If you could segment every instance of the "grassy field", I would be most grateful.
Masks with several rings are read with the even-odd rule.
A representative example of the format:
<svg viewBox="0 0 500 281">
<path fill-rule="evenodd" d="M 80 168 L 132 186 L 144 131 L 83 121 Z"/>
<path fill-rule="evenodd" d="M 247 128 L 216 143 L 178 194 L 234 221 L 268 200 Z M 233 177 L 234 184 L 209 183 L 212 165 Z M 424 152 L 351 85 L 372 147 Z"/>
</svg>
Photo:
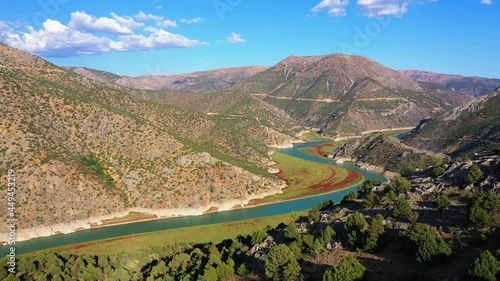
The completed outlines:
<svg viewBox="0 0 500 281">
<path fill-rule="evenodd" d="M 272 155 L 273 159 L 277 164 L 272 167 L 281 171 L 276 175 L 288 183 L 288 187 L 284 189 L 282 194 L 278 194 L 264 198 L 250 201 L 250 205 L 255 205 L 283 201 L 321 194 L 329 193 L 336 189 L 348 187 L 361 182 L 364 178 L 361 174 L 338 167 L 318 163 L 304 160 L 277 152 Z"/>
<path fill-rule="evenodd" d="M 327 139 L 317 133 L 317 131 L 313 130 L 308 131 L 310 132 L 305 133 L 300 136 L 300 139 L 306 142 L 311 141 L 315 141 Z"/>
<path fill-rule="evenodd" d="M 310 147 L 300 148 L 299 151 L 300 151 L 307 154 L 315 156 L 324 157 L 328 153 L 333 152 L 339 147 L 343 144 L 347 142 L 345 141 L 339 141 L 337 142 L 327 143 L 314 146 Z"/>
<path fill-rule="evenodd" d="M 105 225 L 122 223 L 148 219 L 158 218 L 154 215 L 141 213 L 139 212 L 133 212 L 135 213 L 130 213 L 127 215 L 123 217 L 119 217 L 105 220 L 102 221 Z"/>
<path fill-rule="evenodd" d="M 267 226 L 275 227 L 281 223 L 287 224 L 295 220 L 300 216 L 307 213 L 303 211 L 281 215 L 265 217 L 256 219 L 232 222 L 191 227 L 142 234 L 95 241 L 50 249 L 43 251 L 50 252 L 99 255 L 115 255 L 122 252 L 131 252 L 150 246 L 163 246 L 183 242 L 196 244 L 197 243 L 211 242 L 218 243 L 225 239 L 237 237 L 239 235 L 250 235 L 256 231 Z"/>
</svg>

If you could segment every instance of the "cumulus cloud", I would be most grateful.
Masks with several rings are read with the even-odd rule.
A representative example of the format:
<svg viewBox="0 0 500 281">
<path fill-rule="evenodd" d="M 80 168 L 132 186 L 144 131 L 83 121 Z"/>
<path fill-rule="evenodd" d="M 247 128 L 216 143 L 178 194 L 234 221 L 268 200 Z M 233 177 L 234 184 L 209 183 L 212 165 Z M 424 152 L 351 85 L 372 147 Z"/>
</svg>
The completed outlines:
<svg viewBox="0 0 500 281">
<path fill-rule="evenodd" d="M 84 12 L 77 11 L 71 14 L 71 20 L 68 25 L 71 28 L 77 30 L 90 32 L 94 33 L 96 32 L 100 32 L 108 34 L 132 34 L 134 29 L 144 26 L 144 24 L 136 22 L 133 18 L 129 17 L 121 17 L 113 13 L 111 13 L 112 18 L 104 17 L 97 18 Z"/>
<path fill-rule="evenodd" d="M 171 20 L 167 19 L 166 20 L 158 21 L 157 24 L 158 26 L 167 28 L 170 27 L 176 27 L 178 26 L 176 22 L 176 21 Z"/>
<path fill-rule="evenodd" d="M 491 0 L 481 0 L 481 4 L 490 5 L 494 4 L 493 3 L 493 1 Z"/>
<path fill-rule="evenodd" d="M 189 24 L 196 23 L 203 21 L 204 19 L 200 17 L 195 17 L 197 18 L 187 19 L 181 19 L 180 22 Z"/>
<path fill-rule="evenodd" d="M 145 13 L 141 11 L 140 10 L 138 14 L 134 16 L 135 19 L 139 21 L 146 21 L 150 20 L 159 21 L 163 20 L 165 18 L 162 16 L 149 14 L 145 14 Z"/>
<path fill-rule="evenodd" d="M 438 0 L 357 0 L 356 4 L 361 14 L 369 17 L 398 16 L 407 12 L 410 6 L 430 2 L 434 2 Z M 346 7 L 350 2 L 347 0 L 323 0 L 310 10 L 313 12 L 326 12 L 332 16 L 346 16 Z M 481 0 L 484 1 L 492 1 L 490 0 Z"/>
<path fill-rule="evenodd" d="M 231 44 L 244 43 L 246 42 L 246 40 L 242 38 L 243 37 L 239 34 L 233 32 L 229 34 L 231 35 L 227 37 L 227 42 Z"/>
<path fill-rule="evenodd" d="M 313 12 L 320 12 L 325 11 L 329 14 L 327 15 L 336 16 L 345 16 L 346 14 L 346 7 L 349 3 L 349 1 L 347 0 L 322 0 L 322 1 L 310 10 Z"/>
<path fill-rule="evenodd" d="M 143 27 L 143 23 L 137 23 L 132 17 L 124 17 L 111 13 L 112 18 L 97 18 L 82 12 L 74 12 L 67 26 L 56 20 L 49 19 L 45 21 L 40 29 L 36 30 L 30 26 L 21 30 L 5 22 L 0 21 L 0 41 L 25 51 L 48 57 L 64 57 L 93 54 L 100 54 L 114 52 L 127 52 L 177 48 L 186 48 L 199 45 L 206 45 L 207 43 L 196 40 L 190 39 L 180 34 L 176 34 L 163 30 L 161 26 L 172 26 L 172 23 L 165 23 L 165 18 L 155 26 L 148 26 L 142 29 L 141 33 L 137 33 L 136 29 Z"/>
<path fill-rule="evenodd" d="M 198 40 L 191 40 L 181 35 L 168 32 L 160 29 L 154 32 L 149 36 L 135 35 L 120 36 L 120 40 L 117 42 L 113 42 L 110 44 L 110 48 L 115 51 L 140 51 L 161 49 L 178 48 L 185 48 L 198 45 L 206 45 L 207 43 L 196 41 Z"/>
</svg>

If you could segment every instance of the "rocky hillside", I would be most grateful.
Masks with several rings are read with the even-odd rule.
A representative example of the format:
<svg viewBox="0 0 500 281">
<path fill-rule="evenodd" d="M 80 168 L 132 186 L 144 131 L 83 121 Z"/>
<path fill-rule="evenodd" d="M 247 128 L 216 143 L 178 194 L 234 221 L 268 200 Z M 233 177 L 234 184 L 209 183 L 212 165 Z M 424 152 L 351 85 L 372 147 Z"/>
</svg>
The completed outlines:
<svg viewBox="0 0 500 281">
<path fill-rule="evenodd" d="M 398 139 L 384 135 L 380 133 L 372 133 L 356 139 L 350 140 L 336 150 L 333 157 L 336 161 L 351 161 L 363 168 L 381 173 L 386 172 L 386 177 L 391 177 L 395 174 L 391 173 L 407 174 L 418 169 L 424 169 L 430 166 L 444 162 L 444 155 L 437 154 L 433 154 L 423 151 L 417 151 L 405 145 Z"/>
<path fill-rule="evenodd" d="M 453 75 L 441 74 L 430 72 L 414 70 L 402 70 L 401 73 L 417 81 L 437 84 L 451 89 L 458 92 L 474 96 L 482 96 L 487 94 L 494 90 L 495 88 L 500 87 L 500 79 L 476 77 L 466 77 L 459 75 Z"/>
<path fill-rule="evenodd" d="M 426 123 L 419 127 L 411 134 L 404 139 L 405 143 L 419 148 L 448 154 L 454 157 L 466 158 L 471 156 L 476 153 L 483 154 L 490 154 L 493 149 L 500 146 L 500 88 L 489 94 L 469 103 L 462 107 L 455 109 L 452 113 L 444 115 L 436 119 Z"/>
<path fill-rule="evenodd" d="M 289 57 L 272 67 L 259 73 L 236 85 L 231 91 L 255 97 L 284 111 L 303 125 L 322 128 L 325 133 L 342 135 L 357 134 L 363 131 L 390 128 L 413 126 L 423 119 L 437 116 L 472 99 L 469 96 L 420 83 L 396 71 L 392 70 L 364 57 L 335 54 L 335 55 L 304 57 Z"/>
<path fill-rule="evenodd" d="M 163 104 L 157 104 L 138 99 L 142 92 L 108 86 L 69 72 L 37 57 L 0 44 L 0 107 L 3 117 L 0 124 L 1 143 L 0 148 L 1 159 L 0 163 L 1 179 L 6 183 L 7 169 L 15 169 L 17 176 L 17 212 L 21 228 L 64 222 L 117 212 L 130 207 L 158 208 L 202 208 L 219 207 L 225 202 L 243 201 L 250 196 L 279 192 L 284 183 L 267 173 L 267 165 L 270 160 L 265 141 L 283 141 L 287 136 L 280 133 L 270 133 L 263 127 L 259 127 L 261 139 L 251 130 L 240 130 L 232 127 L 222 118 Z M 6 201 L 7 193 L 1 193 L 0 200 Z M 257 120 L 247 119 L 252 125 Z M 1 221 L 7 217 L 2 212 Z"/>
<path fill-rule="evenodd" d="M 136 89 L 157 90 L 162 91 L 171 90 L 200 93 L 212 93 L 225 91 L 240 82 L 255 74 L 268 68 L 264 66 L 250 66 L 246 67 L 238 67 L 219 69 L 183 74 L 161 75 L 149 75 L 133 77 L 129 76 L 120 76 L 110 73 L 91 69 L 74 67 L 68 69 L 78 74 L 100 82 L 114 83 L 123 86 Z"/>
</svg>

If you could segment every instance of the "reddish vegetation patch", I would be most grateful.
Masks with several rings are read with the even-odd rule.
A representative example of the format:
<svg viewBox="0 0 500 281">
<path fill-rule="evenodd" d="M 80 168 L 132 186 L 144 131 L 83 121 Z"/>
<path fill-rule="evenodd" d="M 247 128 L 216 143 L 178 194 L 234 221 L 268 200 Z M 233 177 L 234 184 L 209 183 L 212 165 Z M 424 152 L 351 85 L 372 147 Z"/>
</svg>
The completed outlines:
<svg viewBox="0 0 500 281">
<path fill-rule="evenodd" d="M 312 147 L 315 154 L 319 155 L 320 156 L 324 156 L 328 153 L 325 150 L 325 148 L 330 147 L 334 147 L 334 144 L 332 143 L 326 143 L 324 144 L 323 144 L 315 146 Z"/>
</svg>

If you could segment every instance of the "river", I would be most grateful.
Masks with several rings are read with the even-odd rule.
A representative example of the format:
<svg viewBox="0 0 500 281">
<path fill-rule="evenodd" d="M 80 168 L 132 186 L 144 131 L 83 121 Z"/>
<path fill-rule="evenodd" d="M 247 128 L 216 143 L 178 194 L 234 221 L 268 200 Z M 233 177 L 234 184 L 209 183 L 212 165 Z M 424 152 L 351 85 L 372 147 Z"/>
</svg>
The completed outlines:
<svg viewBox="0 0 500 281">
<path fill-rule="evenodd" d="M 85 230 L 67 234 L 59 234 L 51 236 L 32 239 L 26 241 L 16 242 L 16 255 L 44 249 L 97 240 L 150 232 L 193 226 L 227 222 L 251 219 L 256 218 L 283 214 L 295 211 L 305 210 L 313 207 L 320 203 L 329 199 L 336 203 L 340 202 L 343 197 L 352 190 L 356 190 L 357 186 L 327 194 L 284 202 L 242 209 L 213 213 L 197 216 L 191 216 L 170 218 L 125 224 Z M 329 141 L 317 141 L 312 142 L 297 144 L 292 148 L 282 149 L 279 151 L 285 154 L 303 159 L 341 167 L 359 172 L 363 174 L 367 180 L 375 178 L 385 182 L 385 178 L 380 175 L 349 164 L 337 164 L 325 158 L 321 158 L 301 153 L 298 149 L 323 143 Z M 11 246 L 6 245 L 0 247 L 0 256 L 4 256 L 8 254 L 8 250 Z"/>
</svg>

